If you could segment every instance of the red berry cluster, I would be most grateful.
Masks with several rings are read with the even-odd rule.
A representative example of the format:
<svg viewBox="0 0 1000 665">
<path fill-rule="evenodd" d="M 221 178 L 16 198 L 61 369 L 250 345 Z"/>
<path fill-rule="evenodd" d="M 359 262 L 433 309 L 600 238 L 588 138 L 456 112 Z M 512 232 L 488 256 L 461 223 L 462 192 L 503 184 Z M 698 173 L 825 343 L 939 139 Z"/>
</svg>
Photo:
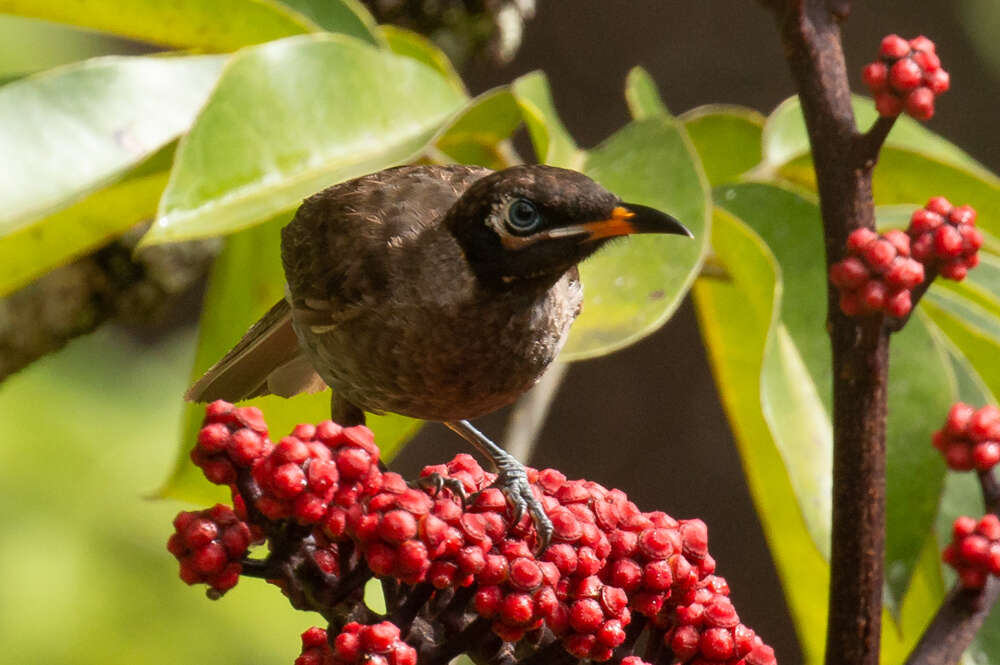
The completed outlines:
<svg viewBox="0 0 1000 665">
<path fill-rule="evenodd" d="M 334 639 L 332 649 L 329 643 L 326 630 L 316 627 L 308 629 L 302 634 L 302 654 L 295 660 L 295 665 L 416 665 L 417 653 L 415 649 L 401 640 L 399 628 L 391 622 L 386 621 L 373 625 L 365 625 L 355 622 L 348 623 Z"/>
<path fill-rule="evenodd" d="M 905 317 L 912 308 L 911 289 L 924 281 L 923 265 L 910 257 L 910 239 L 904 232 L 895 230 L 879 235 L 867 228 L 858 228 L 850 234 L 847 241 L 847 257 L 831 266 L 829 279 L 840 291 L 840 308 L 848 317 L 883 312 L 895 317 Z"/>
<path fill-rule="evenodd" d="M 236 481 L 238 468 L 248 468 L 259 458 L 270 451 L 271 445 L 268 439 L 268 428 L 260 410 L 254 407 L 237 408 L 223 401 L 216 401 L 207 406 L 203 426 L 199 433 L 197 443 L 191 454 L 192 461 L 202 469 L 207 479 L 216 484 L 233 486 Z"/>
<path fill-rule="evenodd" d="M 1000 409 L 990 405 L 977 410 L 965 403 L 955 403 L 949 411 L 945 426 L 933 434 L 933 444 L 943 455 L 949 468 L 958 471 L 967 471 L 971 470 L 988 471 L 1000 461 Z"/>
<path fill-rule="evenodd" d="M 695 588 L 688 591 L 660 621 L 665 621 L 669 629 L 664 636 L 664 642 L 680 662 L 695 662 L 706 665 L 710 663 L 731 663 L 741 658 L 748 665 L 761 665 L 774 662 L 773 649 L 765 644 L 753 630 L 741 623 L 738 615 L 728 596 L 729 588 L 724 579 L 710 575 Z"/>
<path fill-rule="evenodd" d="M 970 589 L 980 589 L 984 586 L 989 575 L 1000 576 L 1000 518 L 992 514 L 987 514 L 977 522 L 971 517 L 958 517 L 953 524 L 953 542 L 946 547 L 943 553 L 943 560 L 956 569 L 961 585 Z"/>
<path fill-rule="evenodd" d="M 241 561 L 251 542 L 251 529 L 227 506 L 219 504 L 209 509 L 191 512 L 180 512 L 173 521 L 175 532 L 170 537 L 166 548 L 180 561 L 180 578 L 188 584 L 205 583 L 209 585 L 211 596 L 218 597 L 237 584 L 241 569 Z"/>
<path fill-rule="evenodd" d="M 928 267 L 934 267 L 943 277 L 960 281 L 967 275 L 967 270 L 979 264 L 978 251 L 983 243 L 983 236 L 975 226 L 977 213 L 970 205 L 954 206 L 944 197 L 932 197 L 924 207 L 913 213 L 907 232 L 910 238 L 913 257 Z"/>
<path fill-rule="evenodd" d="M 512 524 L 506 498 L 492 485 L 496 479 L 468 455 L 458 455 L 448 464 L 425 467 L 421 484 L 412 488 L 397 474 L 378 469 L 379 450 L 365 427 L 343 428 L 328 421 L 317 426 L 301 425 L 274 446 L 258 413 L 215 402 L 210 407 L 193 456 L 211 480 L 231 485 L 235 501 L 253 497 L 252 525 L 274 539 L 296 534 L 317 569 L 329 576 L 323 584 L 360 583 L 372 575 L 432 594 L 443 592 L 464 600 L 461 611 L 486 619 L 495 634 L 508 643 L 549 631 L 574 658 L 607 661 L 626 642 L 633 612 L 644 615 L 671 640 L 686 618 L 707 590 L 729 602 L 724 580 L 714 576 L 715 562 L 708 553 L 706 525 L 699 520 L 676 520 L 661 512 L 642 513 L 623 493 L 589 481 L 569 480 L 556 470 L 528 470 L 528 479 L 554 526 L 552 544 L 536 557 L 537 536 L 529 515 Z M 321 630 L 306 631 L 300 665 L 357 662 L 357 658 L 385 658 L 387 665 L 408 664 L 397 648 L 399 629 L 349 623 L 330 649 Z M 749 629 L 737 622 L 731 626 L 686 621 L 698 631 L 699 651 L 690 653 L 704 661 L 769 665 L 775 661 Z M 296 606 L 329 597 L 331 603 L 346 602 L 349 593 L 297 590 L 293 579 L 274 579 Z M 727 652 L 718 641 L 726 639 L 717 628 L 728 630 L 734 646 Z M 459 483 L 470 498 L 467 503 L 453 490 Z M 288 542 L 277 548 L 273 551 L 292 552 Z M 298 571 L 297 565 L 270 570 Z"/>
<path fill-rule="evenodd" d="M 949 75 L 941 66 L 933 41 L 921 35 L 908 41 L 893 33 L 882 40 L 878 59 L 865 67 L 862 76 L 875 99 L 876 107 L 881 116 L 896 117 L 903 111 L 920 120 L 928 120 L 933 116 L 935 98 L 949 89 L 950 81 Z"/>
</svg>

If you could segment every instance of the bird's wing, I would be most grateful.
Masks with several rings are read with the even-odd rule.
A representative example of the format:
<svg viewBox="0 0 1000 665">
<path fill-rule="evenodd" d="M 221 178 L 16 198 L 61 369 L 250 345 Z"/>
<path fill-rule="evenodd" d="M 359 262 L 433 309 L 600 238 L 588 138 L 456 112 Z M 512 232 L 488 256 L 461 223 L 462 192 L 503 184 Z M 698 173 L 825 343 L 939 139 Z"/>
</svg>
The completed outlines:
<svg viewBox="0 0 1000 665">
<path fill-rule="evenodd" d="M 289 396 L 302 392 L 313 392 L 325 387 L 302 354 L 292 323 L 290 306 L 283 298 L 269 310 L 220 361 L 215 364 L 186 392 L 185 397 L 188 401 L 204 402 L 222 399 L 233 402 L 270 393 Z"/>
</svg>

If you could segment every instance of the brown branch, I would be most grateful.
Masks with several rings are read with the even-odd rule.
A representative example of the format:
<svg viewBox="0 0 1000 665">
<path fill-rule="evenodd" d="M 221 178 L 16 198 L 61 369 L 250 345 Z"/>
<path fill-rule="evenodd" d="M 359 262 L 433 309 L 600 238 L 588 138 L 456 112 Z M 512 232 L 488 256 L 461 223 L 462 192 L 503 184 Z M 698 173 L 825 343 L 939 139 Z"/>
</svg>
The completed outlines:
<svg viewBox="0 0 1000 665">
<path fill-rule="evenodd" d="M 833 408 L 834 474 L 830 596 L 826 665 L 877 665 L 879 658 L 884 567 L 885 499 L 885 435 L 889 334 L 880 317 L 856 321 L 840 313 L 836 290 L 828 284 L 828 325 L 833 351 Z M 824 0 L 787 0 L 777 12 L 785 54 L 798 90 L 811 143 L 819 193 L 828 266 L 842 257 L 849 232 L 860 227 L 876 228 L 870 176 L 876 153 L 889 127 L 878 122 L 867 137 L 857 133 L 839 26 L 849 10 L 849 3 Z"/>
<path fill-rule="evenodd" d="M 983 589 L 965 589 L 958 583 L 948 594 L 919 641 L 907 658 L 904 665 L 952 665 L 958 662 L 978 632 L 1000 596 L 1000 580 L 990 575 Z M 1000 513 L 1000 487 L 993 470 L 978 473 L 986 511 L 995 514 Z"/>
<path fill-rule="evenodd" d="M 52 271 L 32 283 L 0 300 L 0 381 L 47 354 L 59 350 L 74 338 L 91 332 L 108 320 L 114 319 L 152 329 L 161 321 L 183 294 L 200 281 L 219 248 L 219 240 L 197 241 L 153 247 L 133 257 L 133 249 L 149 224 L 134 227 L 122 237 L 93 253 Z"/>
</svg>

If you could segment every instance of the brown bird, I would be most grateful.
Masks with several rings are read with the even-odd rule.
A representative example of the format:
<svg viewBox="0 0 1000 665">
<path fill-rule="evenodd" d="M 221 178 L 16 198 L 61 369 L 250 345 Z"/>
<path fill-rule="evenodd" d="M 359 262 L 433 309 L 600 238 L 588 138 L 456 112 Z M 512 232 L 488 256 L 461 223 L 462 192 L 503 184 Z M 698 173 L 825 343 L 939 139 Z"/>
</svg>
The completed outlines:
<svg viewBox="0 0 1000 665">
<path fill-rule="evenodd" d="M 240 400 L 270 393 L 286 396 L 332 388 L 332 418 L 345 425 L 364 423 L 364 412 L 392 412 L 445 423 L 492 460 L 516 518 L 527 508 L 534 519 L 543 549 L 551 536 L 551 524 L 530 489 L 524 467 L 467 421 L 511 403 L 536 383 L 560 351 L 583 300 L 576 265 L 614 237 L 635 233 L 691 234 L 678 220 L 650 208 L 624 202 L 581 173 L 542 165 L 518 166 L 495 172 L 478 166 L 406 166 L 381 171 L 330 187 L 306 200 L 282 232 L 282 259 L 287 282 L 286 295 L 242 339 L 185 394 L 190 401 Z"/>
</svg>

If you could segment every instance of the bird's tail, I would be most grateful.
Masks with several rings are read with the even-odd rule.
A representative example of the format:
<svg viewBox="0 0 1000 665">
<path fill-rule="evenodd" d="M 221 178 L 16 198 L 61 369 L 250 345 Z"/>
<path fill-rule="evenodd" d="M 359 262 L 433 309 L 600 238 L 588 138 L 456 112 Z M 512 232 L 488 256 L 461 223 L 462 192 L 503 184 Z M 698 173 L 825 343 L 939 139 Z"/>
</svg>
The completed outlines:
<svg viewBox="0 0 1000 665">
<path fill-rule="evenodd" d="M 205 402 L 221 399 L 234 402 L 272 393 L 287 397 L 303 392 L 316 392 L 326 387 L 301 351 L 292 323 L 290 305 L 282 298 L 256 323 L 232 349 L 185 392 L 185 399 L 197 402 Z"/>
</svg>

